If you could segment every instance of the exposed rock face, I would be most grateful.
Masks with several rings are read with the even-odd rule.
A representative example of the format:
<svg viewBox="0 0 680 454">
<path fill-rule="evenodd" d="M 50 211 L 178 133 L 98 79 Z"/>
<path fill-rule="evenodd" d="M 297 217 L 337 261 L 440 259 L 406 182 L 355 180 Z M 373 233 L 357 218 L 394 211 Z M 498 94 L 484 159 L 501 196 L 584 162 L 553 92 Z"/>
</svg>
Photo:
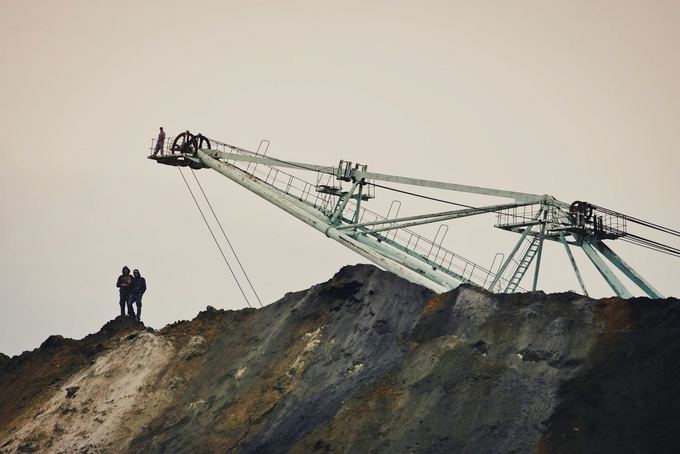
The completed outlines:
<svg viewBox="0 0 680 454">
<path fill-rule="evenodd" d="M 178 322 L 155 333 L 126 318 L 107 323 L 99 333 L 78 341 L 52 336 L 37 350 L 0 363 L 0 453 L 11 452 L 505 452 L 680 452 L 680 435 L 674 430 L 680 417 L 680 381 L 677 376 L 680 353 L 680 303 L 672 298 L 664 301 L 607 299 L 596 301 L 574 294 L 543 294 L 493 295 L 467 285 L 441 296 L 368 265 L 343 268 L 331 281 L 289 295 L 261 310 L 222 311 L 210 308 L 190 322 Z"/>
</svg>

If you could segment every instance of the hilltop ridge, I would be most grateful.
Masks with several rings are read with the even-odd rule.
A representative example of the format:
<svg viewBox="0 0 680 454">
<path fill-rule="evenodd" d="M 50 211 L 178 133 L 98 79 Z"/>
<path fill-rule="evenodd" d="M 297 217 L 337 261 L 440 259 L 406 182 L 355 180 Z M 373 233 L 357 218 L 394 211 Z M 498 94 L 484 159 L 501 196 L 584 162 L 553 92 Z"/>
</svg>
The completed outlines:
<svg viewBox="0 0 680 454">
<path fill-rule="evenodd" d="M 233 311 L 208 308 L 192 320 L 176 322 L 157 331 L 120 316 L 79 341 L 51 335 L 38 349 L 10 358 L 0 357 L 0 452 L 191 452 L 195 451 L 288 452 L 408 451 L 413 452 L 680 452 L 680 437 L 673 428 L 680 412 L 677 358 L 680 354 L 680 307 L 678 299 L 591 299 L 573 293 L 496 295 L 466 284 L 441 296 L 367 264 L 344 267 L 331 280 L 291 294 L 264 308 Z"/>
</svg>

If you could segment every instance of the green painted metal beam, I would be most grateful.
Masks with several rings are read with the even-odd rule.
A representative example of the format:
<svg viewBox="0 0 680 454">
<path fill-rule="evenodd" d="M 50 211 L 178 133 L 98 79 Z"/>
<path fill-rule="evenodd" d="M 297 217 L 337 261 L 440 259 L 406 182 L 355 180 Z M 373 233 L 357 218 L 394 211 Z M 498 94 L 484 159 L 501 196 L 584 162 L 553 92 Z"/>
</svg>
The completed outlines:
<svg viewBox="0 0 680 454">
<path fill-rule="evenodd" d="M 619 256 L 600 240 L 597 240 L 592 243 L 595 248 L 616 267 L 642 290 L 651 298 L 658 299 L 662 299 L 665 297 L 647 281 L 625 262 Z"/>
<path fill-rule="evenodd" d="M 589 296 L 583 280 L 581 274 L 574 258 L 570 248 L 566 240 L 563 231 L 560 235 L 560 239 L 565 248 L 567 254 L 573 269 L 575 273 L 582 290 L 585 296 Z"/>
<path fill-rule="evenodd" d="M 616 294 L 618 296 L 624 298 L 630 298 L 633 296 L 613 272 L 609 269 L 604 261 L 590 243 L 586 239 L 581 243 L 581 247 L 608 284 Z"/>
<path fill-rule="evenodd" d="M 539 242 L 538 246 L 534 276 L 532 287 L 532 291 L 536 291 L 540 269 L 542 254 L 544 240 L 545 234 L 547 211 L 547 207 L 544 207 L 543 210 L 542 220 L 540 230 Z"/>
</svg>

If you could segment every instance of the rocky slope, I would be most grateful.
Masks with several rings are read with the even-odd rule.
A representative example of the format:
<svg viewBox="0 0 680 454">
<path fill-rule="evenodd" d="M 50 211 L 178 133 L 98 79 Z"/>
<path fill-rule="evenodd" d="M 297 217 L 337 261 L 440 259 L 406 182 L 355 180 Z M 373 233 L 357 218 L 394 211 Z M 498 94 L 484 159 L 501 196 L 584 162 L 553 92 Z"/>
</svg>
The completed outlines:
<svg viewBox="0 0 680 454">
<path fill-rule="evenodd" d="M 178 322 L 156 332 L 126 318 L 109 322 L 97 333 L 78 341 L 51 335 L 38 349 L 12 358 L 0 358 L 0 452 L 471 452 L 680 452 L 680 382 L 677 377 L 680 354 L 680 304 L 679 300 L 615 299 L 592 300 L 572 293 L 496 295 L 466 285 L 441 296 L 366 264 L 344 268 L 328 282 L 283 297 L 280 301 L 259 310 L 223 311 L 210 308 L 191 321 Z"/>
</svg>

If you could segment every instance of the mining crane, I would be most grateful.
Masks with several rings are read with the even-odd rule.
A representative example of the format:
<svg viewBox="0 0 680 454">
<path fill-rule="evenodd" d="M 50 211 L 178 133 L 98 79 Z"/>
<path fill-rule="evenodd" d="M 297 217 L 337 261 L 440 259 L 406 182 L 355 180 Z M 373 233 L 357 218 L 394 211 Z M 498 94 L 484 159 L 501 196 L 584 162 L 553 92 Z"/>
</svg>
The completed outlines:
<svg viewBox="0 0 680 454">
<path fill-rule="evenodd" d="M 571 249 L 580 247 L 617 296 L 629 299 L 633 295 L 609 266 L 612 265 L 651 298 L 663 298 L 662 294 L 608 246 L 605 241 L 621 239 L 679 257 L 680 249 L 627 232 L 627 224 L 632 221 L 680 237 L 680 232 L 653 224 L 582 201 L 567 203 L 550 196 L 369 172 L 366 165 L 342 160 L 335 166 L 324 166 L 283 160 L 267 155 L 269 141 L 263 141 L 255 152 L 186 131 L 162 144 L 161 154 L 148 156 L 160 164 L 193 169 L 212 169 L 261 197 L 384 269 L 438 292 L 445 292 L 463 283 L 472 284 L 494 292 L 509 293 L 525 289 L 519 286 L 530 267 L 534 263 L 531 290 L 537 290 L 543 245 L 546 240 L 561 243 L 584 294 L 588 293 Z M 494 227 L 519 234 L 518 240 L 507 256 L 501 256 L 495 271 L 481 266 L 441 246 L 447 227 L 442 223 L 434 239 L 429 239 L 408 229 L 415 226 L 451 220 L 495 212 L 497 221 Z M 375 188 L 393 189 L 385 183 L 392 183 L 507 199 L 507 203 L 482 206 L 459 205 L 455 210 L 403 217 L 398 216 L 398 205 L 393 204 L 387 216 L 382 216 L 367 209 L 365 204 L 374 197 Z M 307 181 L 288 173 L 284 169 L 307 171 L 316 176 L 316 182 Z"/>
</svg>

